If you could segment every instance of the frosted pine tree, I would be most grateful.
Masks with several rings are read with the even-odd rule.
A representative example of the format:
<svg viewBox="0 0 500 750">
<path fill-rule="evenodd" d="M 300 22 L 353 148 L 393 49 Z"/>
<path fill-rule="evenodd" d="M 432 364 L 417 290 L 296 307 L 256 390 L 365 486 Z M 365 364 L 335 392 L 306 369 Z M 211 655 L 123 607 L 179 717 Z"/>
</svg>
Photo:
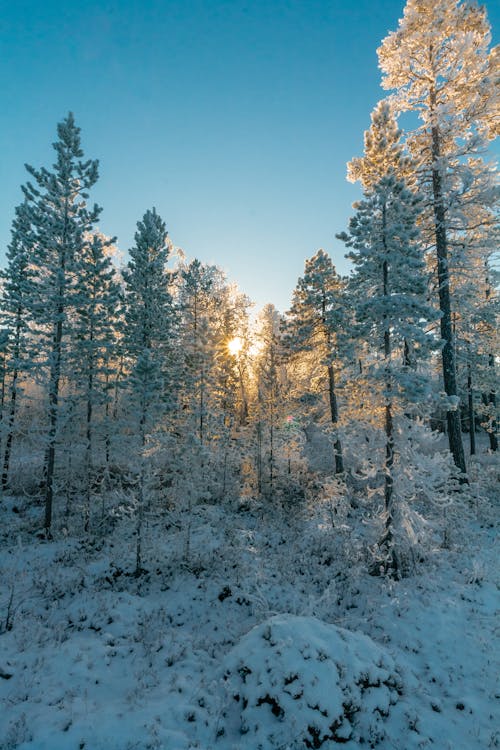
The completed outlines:
<svg viewBox="0 0 500 750">
<path fill-rule="evenodd" d="M 183 394 L 184 410 L 191 423 L 188 427 L 196 436 L 201 447 L 207 443 L 207 424 L 209 417 L 209 407 L 208 403 L 215 360 L 216 344 L 216 337 L 213 323 L 216 312 L 216 303 L 217 289 L 221 284 L 220 271 L 214 266 L 203 264 L 196 259 L 180 271 L 180 280 L 179 303 L 181 315 L 181 329 L 180 333 L 184 356 L 183 361 Z"/>
<path fill-rule="evenodd" d="M 256 433 L 256 449 L 257 487 L 259 494 L 267 494 L 272 499 L 275 492 L 280 456 L 287 436 L 286 432 L 287 378 L 284 363 L 284 354 L 282 326 L 282 318 L 272 303 L 264 306 L 257 321 L 256 342 L 257 352 L 255 356 L 253 369 L 256 389 L 254 410 L 254 417 Z M 267 471 L 263 470 L 267 465 Z"/>
<path fill-rule="evenodd" d="M 248 350 L 247 319 L 248 298 L 227 282 L 225 274 L 216 266 L 204 264 L 196 259 L 180 269 L 179 280 L 180 337 L 182 370 L 181 383 L 182 410 L 179 416 L 180 430 L 187 440 L 187 450 L 191 455 L 192 474 L 196 474 L 198 482 L 194 494 L 223 498 L 229 486 L 230 469 L 238 460 L 238 446 L 235 435 L 247 421 L 248 413 L 247 386 L 247 362 Z"/>
<path fill-rule="evenodd" d="M 53 144 L 57 157 L 51 172 L 43 167 L 39 170 L 25 165 L 33 180 L 24 186 L 27 218 L 31 226 L 30 237 L 31 261 L 37 272 L 33 287 L 32 312 L 36 327 L 37 342 L 43 357 L 40 365 L 48 370 L 48 434 L 44 468 L 45 496 L 45 530 L 49 534 L 52 521 L 57 438 L 62 405 L 61 398 L 61 381 L 67 356 L 71 325 L 70 319 L 76 305 L 78 288 L 78 261 L 84 246 L 86 233 L 91 231 L 101 211 L 97 206 L 88 207 L 88 191 L 98 180 L 98 161 L 84 160 L 80 142 L 80 129 L 75 125 L 74 116 L 70 113 L 57 127 L 58 140 Z"/>
<path fill-rule="evenodd" d="M 154 451 L 153 434 L 173 401 L 173 383 L 170 376 L 172 343 L 175 323 L 172 295 L 170 290 L 172 277 L 166 266 L 170 247 L 165 224 L 154 208 L 147 211 L 137 225 L 134 246 L 129 250 L 130 260 L 123 274 L 126 288 L 125 304 L 124 339 L 123 344 L 127 357 L 130 370 L 126 385 L 129 393 L 129 420 L 136 432 L 139 461 L 136 506 L 136 575 L 140 574 L 142 566 L 142 529 L 146 500 L 146 479 L 148 471 L 148 458 Z"/>
<path fill-rule="evenodd" d="M 433 312 L 426 302 L 427 280 L 424 263 L 418 242 L 419 232 L 416 225 L 420 211 L 420 199 L 390 172 L 365 193 L 365 199 L 354 205 L 357 214 L 350 220 L 349 234 L 338 235 L 352 250 L 348 256 L 354 264 L 354 273 L 349 284 L 350 296 L 355 315 L 355 335 L 367 342 L 372 353 L 371 361 L 365 369 L 365 374 L 375 387 L 382 389 L 385 405 L 385 426 L 386 444 L 384 469 L 385 531 L 380 543 L 383 558 L 376 564 L 393 575 L 399 575 L 399 563 L 395 546 L 394 515 L 394 481 L 393 472 L 395 452 L 394 412 L 407 402 L 422 399 L 425 382 L 414 369 L 406 366 L 404 356 L 404 341 L 413 341 L 415 356 L 427 355 L 429 347 L 429 337 L 426 331 L 427 322 L 433 318 Z"/>
<path fill-rule="evenodd" d="M 109 458 L 109 425 L 106 419 L 102 420 L 102 413 L 109 416 L 110 395 L 109 380 L 113 372 L 113 362 L 117 338 L 117 330 L 121 293 L 116 271 L 106 251 L 114 241 L 99 233 L 95 232 L 87 237 L 78 261 L 79 286 L 73 330 L 74 343 L 71 351 L 80 399 L 83 403 L 85 432 L 85 526 L 87 531 L 90 517 L 90 497 L 94 471 L 93 461 L 97 423 L 104 421 L 104 437 L 105 457 Z"/>
<path fill-rule="evenodd" d="M 20 381 L 29 368 L 32 354 L 29 345 L 29 327 L 32 297 L 32 272 L 30 268 L 30 219 L 26 204 L 24 203 L 16 208 L 12 229 L 12 237 L 7 252 L 7 265 L 1 276 L 3 283 L 1 307 L 1 321 L 5 331 L 4 364 L 2 386 L 2 395 L 4 398 L 6 381 L 8 377 L 8 411 L 6 416 L 4 448 L 2 470 L 2 489 L 8 485 L 10 462 L 15 426 L 15 422 L 19 399 L 22 393 Z"/>
<path fill-rule="evenodd" d="M 398 126 L 396 117 L 390 102 L 387 100 L 383 100 L 376 105 L 371 115 L 371 126 L 364 134 L 364 156 L 354 158 L 347 164 L 347 177 L 350 182 L 360 181 L 364 189 L 369 188 L 378 183 L 391 169 L 398 178 L 406 180 L 407 184 L 413 181 L 411 158 L 405 154 L 402 142 L 402 132 Z"/>
<path fill-rule="evenodd" d="M 420 186 L 426 197 L 424 217 L 429 233 L 425 238 L 427 245 L 435 248 L 437 287 L 441 320 L 443 382 L 448 401 L 447 422 L 450 448 L 456 464 L 465 475 L 466 469 L 461 432 L 454 335 L 452 321 L 455 305 L 451 287 L 452 239 L 470 227 L 463 209 L 471 200 L 487 203 L 495 199 L 491 187 L 476 190 L 487 169 L 479 155 L 484 151 L 487 139 L 498 130 L 498 55 L 488 49 L 491 37 L 485 9 L 472 2 L 453 0 L 408 0 L 397 30 L 384 39 L 378 51 L 379 63 L 383 73 L 382 87 L 395 91 L 393 99 L 399 111 L 410 110 L 418 113 L 421 124 L 406 140 L 418 170 Z"/>
<path fill-rule="evenodd" d="M 388 100 L 383 100 L 375 106 L 371 116 L 371 126 L 364 134 L 364 156 L 354 158 L 347 164 L 347 177 L 350 182 L 360 181 L 364 189 L 368 189 L 372 187 L 391 171 L 399 179 L 404 179 L 407 185 L 415 187 L 416 175 L 410 157 L 405 153 L 402 141 L 402 132 L 398 126 L 396 115 L 391 104 Z M 411 342 L 405 340 L 405 356 L 408 365 L 411 361 Z"/>
<path fill-rule="evenodd" d="M 339 411 L 336 384 L 336 369 L 339 365 L 338 336 L 344 316 L 344 303 L 343 298 L 345 283 L 337 273 L 334 265 L 326 252 L 321 249 L 311 258 L 306 260 L 304 274 L 298 281 L 293 293 L 292 306 L 285 319 L 285 327 L 288 345 L 294 352 L 307 351 L 314 352 L 317 359 L 325 370 L 328 380 L 328 398 L 331 423 L 335 429 L 339 420 Z M 335 461 L 336 473 L 342 473 L 344 469 L 340 437 L 337 433 L 334 439 Z"/>
</svg>

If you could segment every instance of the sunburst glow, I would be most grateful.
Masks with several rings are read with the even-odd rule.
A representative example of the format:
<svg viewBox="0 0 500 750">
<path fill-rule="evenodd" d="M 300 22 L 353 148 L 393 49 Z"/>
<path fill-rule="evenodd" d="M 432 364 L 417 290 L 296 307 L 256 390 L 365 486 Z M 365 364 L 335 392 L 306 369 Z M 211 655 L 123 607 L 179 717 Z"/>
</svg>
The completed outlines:
<svg viewBox="0 0 500 750">
<path fill-rule="evenodd" d="M 228 342 L 227 346 L 228 350 L 231 355 L 236 356 L 241 350 L 243 346 L 243 341 L 241 337 L 237 336 Z"/>
</svg>

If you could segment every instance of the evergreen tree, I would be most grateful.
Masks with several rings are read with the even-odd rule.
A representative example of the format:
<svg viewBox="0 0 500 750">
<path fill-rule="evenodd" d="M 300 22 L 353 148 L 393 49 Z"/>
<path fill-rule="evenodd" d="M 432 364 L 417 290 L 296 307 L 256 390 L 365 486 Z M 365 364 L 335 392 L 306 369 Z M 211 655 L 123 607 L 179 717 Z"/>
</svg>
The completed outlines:
<svg viewBox="0 0 500 750">
<path fill-rule="evenodd" d="M 345 285 L 326 252 L 320 249 L 311 259 L 306 260 L 304 276 L 299 279 L 293 294 L 292 306 L 286 317 L 285 328 L 289 347 L 295 352 L 306 351 L 313 351 L 326 370 L 328 381 L 328 395 L 330 418 L 334 428 L 339 422 L 339 413 L 336 384 L 335 362 L 339 363 L 338 336 L 342 324 L 344 307 L 343 296 Z M 344 469 L 340 437 L 336 433 L 334 445 L 336 473 L 342 473 Z"/>
<path fill-rule="evenodd" d="M 80 144 L 80 129 L 76 125 L 71 112 L 57 127 L 58 139 L 53 145 L 57 156 L 52 172 L 43 167 L 39 170 L 25 165 L 35 183 L 29 182 L 23 187 L 26 203 L 27 220 L 30 224 L 29 240 L 31 249 L 31 262 L 37 270 L 31 302 L 31 312 L 35 321 L 38 344 L 44 355 L 43 366 L 48 368 L 48 436 L 44 467 L 45 493 L 45 530 L 51 532 L 57 435 L 61 412 L 61 381 L 70 335 L 70 317 L 76 307 L 79 285 L 78 262 L 86 242 L 85 238 L 97 221 L 100 211 L 97 206 L 87 207 L 88 191 L 98 180 L 98 161 L 82 161 L 83 153 Z"/>
<path fill-rule="evenodd" d="M 470 201 L 485 203 L 492 200 L 493 195 L 483 178 L 487 169 L 478 155 L 484 149 L 486 140 L 495 130 L 498 112 L 498 56 L 487 51 L 491 38 L 485 10 L 472 2 L 453 0 L 408 0 L 398 30 L 386 37 L 378 51 L 380 66 L 384 75 L 382 85 L 387 89 L 395 90 L 394 100 L 398 110 L 415 110 L 421 118 L 421 126 L 410 135 L 407 142 L 418 169 L 420 186 L 426 196 L 426 224 L 433 234 L 426 239 L 429 247 L 435 246 L 441 334 L 444 344 L 442 351 L 443 381 L 448 400 L 447 418 L 450 449 L 456 464 L 465 476 L 466 468 L 461 433 L 453 323 L 453 298 L 450 279 L 451 243 L 454 234 L 467 229 L 467 220 L 462 208 Z M 482 181 L 486 189 L 477 190 Z"/>
<path fill-rule="evenodd" d="M 347 177 L 350 182 L 360 181 L 364 189 L 370 188 L 377 183 L 391 170 L 401 179 L 406 179 L 407 183 L 412 179 L 412 167 L 410 158 L 405 154 L 401 139 L 402 133 L 398 126 L 396 117 L 389 101 L 383 100 L 376 105 L 371 115 L 371 125 L 364 135 L 364 156 L 354 158 L 347 164 Z"/>
<path fill-rule="evenodd" d="M 285 437 L 284 428 L 286 416 L 286 377 L 281 327 L 282 319 L 279 313 L 271 303 L 263 308 L 259 317 L 256 337 L 257 345 L 257 354 L 255 358 L 254 369 L 256 384 L 255 422 L 257 443 L 257 469 L 258 491 L 262 495 L 265 486 L 271 499 L 275 491 L 280 444 Z M 264 464 L 267 464 L 267 472 L 264 472 Z"/>
<path fill-rule="evenodd" d="M 6 338 L 3 350 L 4 364 L 2 375 L 2 413 L 3 411 L 6 376 L 9 375 L 9 403 L 5 435 L 2 476 L 2 486 L 4 490 L 8 483 L 10 463 L 17 408 L 20 392 L 20 377 L 27 370 L 30 353 L 28 347 L 30 302 L 32 297 L 31 282 L 29 234 L 30 230 L 29 212 L 25 202 L 16 208 L 12 231 L 12 239 L 7 251 L 7 266 L 1 275 L 4 283 L 2 293 L 2 324 L 5 328 Z"/>
<path fill-rule="evenodd" d="M 213 324 L 216 313 L 216 306 L 214 305 L 215 291 L 219 285 L 219 270 L 214 266 L 207 266 L 196 259 L 180 271 L 180 281 L 179 304 L 181 316 L 181 335 L 184 363 L 183 384 L 184 388 L 183 399 L 185 415 L 192 421 L 192 431 L 197 437 L 201 447 L 207 442 L 208 396 L 210 388 L 210 375 L 212 371 L 215 354 L 214 328 Z"/>
<path fill-rule="evenodd" d="M 108 383 L 113 371 L 112 365 L 117 335 L 117 317 L 120 306 L 120 289 L 117 279 L 117 274 L 110 258 L 106 251 L 113 241 L 96 232 L 88 237 L 78 262 L 79 276 L 79 292 L 73 329 L 74 343 L 71 354 L 74 361 L 74 371 L 78 385 L 79 394 L 84 403 L 85 443 L 85 458 L 86 530 L 88 530 L 90 507 L 90 495 L 93 473 L 94 436 L 96 421 L 96 408 L 103 409 L 109 414 L 110 393 Z M 105 439 L 106 457 L 109 453 L 109 424 L 105 423 Z"/>
<path fill-rule="evenodd" d="M 126 288 L 124 332 L 124 348 L 127 354 L 130 370 L 127 383 L 130 395 L 131 419 L 138 432 L 139 467 L 138 478 L 138 494 L 136 506 L 136 574 L 140 575 L 142 563 L 142 527 L 144 515 L 147 465 L 147 442 L 151 443 L 153 431 L 173 401 L 173 384 L 170 378 L 172 340 L 175 324 L 173 301 L 170 289 L 172 277 L 166 266 L 170 249 L 165 224 L 154 208 L 145 213 L 142 220 L 137 224 L 134 247 L 129 250 L 130 260 L 124 275 Z"/>
<path fill-rule="evenodd" d="M 394 409 L 400 404 L 421 399 L 423 382 L 414 369 L 406 366 L 404 356 L 404 341 L 413 341 L 415 355 L 428 353 L 429 337 L 424 329 L 434 314 L 426 302 L 427 282 L 424 264 L 418 244 L 419 233 L 416 225 L 420 211 L 420 200 L 391 172 L 365 192 L 365 200 L 355 204 L 356 214 L 350 221 L 349 234 L 339 235 L 353 251 L 347 256 L 354 262 L 355 270 L 349 286 L 355 314 L 356 335 L 367 341 L 373 354 L 368 370 L 368 376 L 373 385 L 382 387 L 385 404 L 385 427 L 386 441 L 385 464 L 385 533 L 380 543 L 384 556 L 382 563 L 384 570 L 398 574 L 398 562 L 394 547 L 394 497 L 393 493 L 394 437 Z"/>
<path fill-rule="evenodd" d="M 232 285 L 228 284 L 225 274 L 216 266 L 203 264 L 196 259 L 181 269 L 179 276 L 180 339 L 182 354 L 182 402 L 181 427 L 201 478 L 200 491 L 223 498 L 227 491 L 230 466 L 237 461 L 237 432 L 247 422 L 248 410 L 246 386 L 246 365 L 248 349 L 247 320 L 248 299 Z"/>
</svg>

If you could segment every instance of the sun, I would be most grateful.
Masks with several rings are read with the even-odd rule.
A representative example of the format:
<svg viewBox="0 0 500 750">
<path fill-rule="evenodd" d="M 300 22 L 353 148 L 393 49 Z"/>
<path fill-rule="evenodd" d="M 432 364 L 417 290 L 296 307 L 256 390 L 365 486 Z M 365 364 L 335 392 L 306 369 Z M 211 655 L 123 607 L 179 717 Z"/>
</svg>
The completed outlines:
<svg viewBox="0 0 500 750">
<path fill-rule="evenodd" d="M 241 350 L 243 346 L 243 341 L 241 337 L 237 336 L 228 341 L 227 347 L 228 350 L 231 355 L 236 356 Z"/>
</svg>

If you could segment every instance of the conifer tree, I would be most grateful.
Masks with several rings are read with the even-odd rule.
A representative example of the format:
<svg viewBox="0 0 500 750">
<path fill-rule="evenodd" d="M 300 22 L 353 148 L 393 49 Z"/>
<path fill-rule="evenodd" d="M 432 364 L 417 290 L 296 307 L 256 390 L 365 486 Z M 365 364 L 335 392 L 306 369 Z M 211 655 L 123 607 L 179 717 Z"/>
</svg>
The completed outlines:
<svg viewBox="0 0 500 750">
<path fill-rule="evenodd" d="M 27 369 L 29 357 L 28 342 L 31 292 L 30 249 L 29 240 L 30 226 L 28 206 L 24 203 L 16 208 L 12 231 L 12 239 L 7 251 L 7 266 L 1 275 L 3 280 L 2 301 L 2 324 L 5 328 L 6 336 L 4 352 L 4 363 L 2 383 L 2 411 L 5 388 L 5 376 L 9 375 L 9 404 L 6 424 L 2 474 L 2 486 L 4 490 L 8 483 L 10 462 L 15 424 L 15 420 L 20 391 L 19 377 Z"/>
<path fill-rule="evenodd" d="M 93 470 L 94 435 L 96 420 L 96 407 L 109 407 L 110 394 L 108 385 L 109 377 L 112 373 L 112 362 L 117 336 L 118 313 L 120 306 L 120 290 L 115 269 L 106 250 L 114 241 L 95 231 L 87 240 L 78 259 L 79 283 L 78 297 L 73 329 L 74 343 L 71 354 L 74 364 L 74 371 L 82 399 L 84 403 L 85 443 L 86 528 L 88 530 L 90 507 L 90 492 Z M 107 454 L 109 450 L 107 445 L 109 425 L 105 424 L 105 445 Z"/>
<path fill-rule="evenodd" d="M 51 172 L 43 167 L 39 170 L 25 165 L 35 183 L 29 182 L 23 187 L 30 230 L 31 261 L 37 269 L 31 305 L 39 347 L 44 356 L 43 366 L 48 368 L 48 436 L 44 467 L 45 495 L 45 530 L 49 535 L 52 521 L 57 434 L 61 412 L 61 382 L 69 338 L 71 313 L 75 310 L 78 288 L 78 261 L 84 247 L 86 234 L 90 232 L 98 219 L 101 210 L 95 205 L 90 209 L 87 204 L 88 191 L 98 180 L 98 161 L 82 161 L 83 153 L 80 144 L 80 129 L 75 124 L 73 113 L 69 114 L 57 127 L 58 140 L 53 144 L 57 157 Z"/>
<path fill-rule="evenodd" d="M 230 468 L 238 460 L 237 434 L 247 421 L 248 411 L 246 377 L 248 347 L 247 318 L 248 298 L 227 282 L 225 274 L 216 266 L 203 264 L 196 259 L 180 269 L 179 278 L 180 340 L 182 356 L 181 399 L 182 403 L 181 426 L 201 480 L 197 491 L 222 498 L 226 495 Z"/>
<path fill-rule="evenodd" d="M 318 359 L 325 367 L 328 379 L 328 397 L 331 422 L 335 428 L 339 420 L 339 413 L 336 384 L 335 362 L 340 360 L 337 344 L 337 335 L 341 327 L 343 315 L 343 304 L 344 282 L 338 274 L 330 258 L 324 250 L 320 249 L 312 258 L 306 260 L 304 276 L 299 279 L 293 294 L 292 306 L 286 317 L 285 328 L 289 347 L 295 351 L 314 351 Z M 344 471 L 341 441 L 337 433 L 334 443 L 336 474 Z"/>
<path fill-rule="evenodd" d="M 406 365 L 403 353 L 405 340 L 413 341 L 416 355 L 428 353 L 429 338 L 425 330 L 427 322 L 434 316 L 426 301 L 427 281 L 423 260 L 418 243 L 419 232 L 416 225 L 420 210 L 420 199 L 406 188 L 405 184 L 390 173 L 365 192 L 365 200 L 355 204 L 356 214 L 350 221 L 349 233 L 339 235 L 353 251 L 347 256 L 353 261 L 355 269 L 349 285 L 356 322 L 356 335 L 369 343 L 373 356 L 368 369 L 368 376 L 374 385 L 382 388 L 385 404 L 385 423 L 386 445 L 384 470 L 385 474 L 385 533 L 380 543 L 384 556 L 381 564 L 386 571 L 398 575 L 398 562 L 394 547 L 394 497 L 393 493 L 394 437 L 394 411 L 400 404 L 421 398 L 423 382 L 416 371 Z"/>
<path fill-rule="evenodd" d="M 395 114 L 389 100 L 382 100 L 376 106 L 371 115 L 371 126 L 364 134 L 364 156 L 354 158 L 347 164 L 347 177 L 350 182 L 360 181 L 364 189 L 370 188 L 377 183 L 391 170 L 399 179 L 406 179 L 407 183 L 412 179 L 412 169 L 411 160 L 404 152 L 402 141 L 402 132 L 399 128 Z"/>
<path fill-rule="evenodd" d="M 134 246 L 129 250 L 130 258 L 124 277 L 126 287 L 124 333 L 124 348 L 127 354 L 130 370 L 127 383 L 130 396 L 130 417 L 137 431 L 139 457 L 138 492 L 136 507 L 136 574 L 140 575 L 142 564 L 142 527 L 144 515 L 147 465 L 146 448 L 161 417 L 173 403 L 173 384 L 170 377 L 170 356 L 175 323 L 173 301 L 170 289 L 172 277 L 166 266 L 170 248 L 165 224 L 154 208 L 145 213 L 142 220 L 138 222 Z"/>
<path fill-rule="evenodd" d="M 365 190 L 371 188 L 390 172 L 399 179 L 405 180 L 406 185 L 415 187 L 416 177 L 411 160 L 405 153 L 402 141 L 402 132 L 398 126 L 396 115 L 391 104 L 388 100 L 382 100 L 376 106 L 371 115 L 371 126 L 364 134 L 364 156 L 354 158 L 347 164 L 347 177 L 349 181 L 354 182 L 359 180 Z M 405 341 L 404 354 L 409 365 L 411 360 L 410 350 L 411 342 Z"/>
<path fill-rule="evenodd" d="M 498 55 L 488 51 L 491 38 L 485 9 L 467 0 L 408 0 L 398 30 L 386 37 L 378 51 L 379 63 L 383 73 L 382 87 L 394 90 L 395 105 L 400 111 L 411 110 L 418 113 L 422 124 L 408 138 L 407 143 L 418 169 L 420 186 L 427 198 L 424 205 L 427 225 L 431 231 L 426 240 L 429 247 L 435 247 L 441 334 L 444 343 L 442 351 L 443 381 L 449 404 L 447 415 L 449 442 L 455 463 L 465 476 L 466 469 L 461 432 L 455 349 L 452 320 L 454 309 L 454 301 L 450 282 L 451 242 L 453 235 L 468 228 L 463 208 L 470 201 L 491 202 L 493 195 L 490 187 L 477 191 L 478 185 L 483 179 L 486 168 L 479 155 L 498 126 Z"/>
<path fill-rule="evenodd" d="M 266 484 L 271 499 L 275 490 L 277 475 L 279 438 L 285 423 L 285 393 L 286 377 L 284 368 L 282 324 L 281 315 L 271 303 L 263 308 L 259 317 L 257 334 L 258 352 L 255 358 L 254 369 L 256 381 L 256 405 L 257 469 L 258 493 L 262 493 Z M 267 466 L 267 473 L 263 472 L 265 457 Z"/>
<path fill-rule="evenodd" d="M 218 269 L 214 266 L 205 265 L 196 259 L 180 271 L 180 283 L 179 304 L 181 316 L 181 337 L 184 356 L 184 372 L 183 377 L 184 393 L 183 397 L 185 414 L 194 422 L 192 431 L 197 436 L 200 446 L 205 445 L 207 438 L 208 398 L 210 387 L 209 381 L 215 355 L 215 347 L 213 321 L 215 315 L 214 292 L 218 285 Z"/>
</svg>

